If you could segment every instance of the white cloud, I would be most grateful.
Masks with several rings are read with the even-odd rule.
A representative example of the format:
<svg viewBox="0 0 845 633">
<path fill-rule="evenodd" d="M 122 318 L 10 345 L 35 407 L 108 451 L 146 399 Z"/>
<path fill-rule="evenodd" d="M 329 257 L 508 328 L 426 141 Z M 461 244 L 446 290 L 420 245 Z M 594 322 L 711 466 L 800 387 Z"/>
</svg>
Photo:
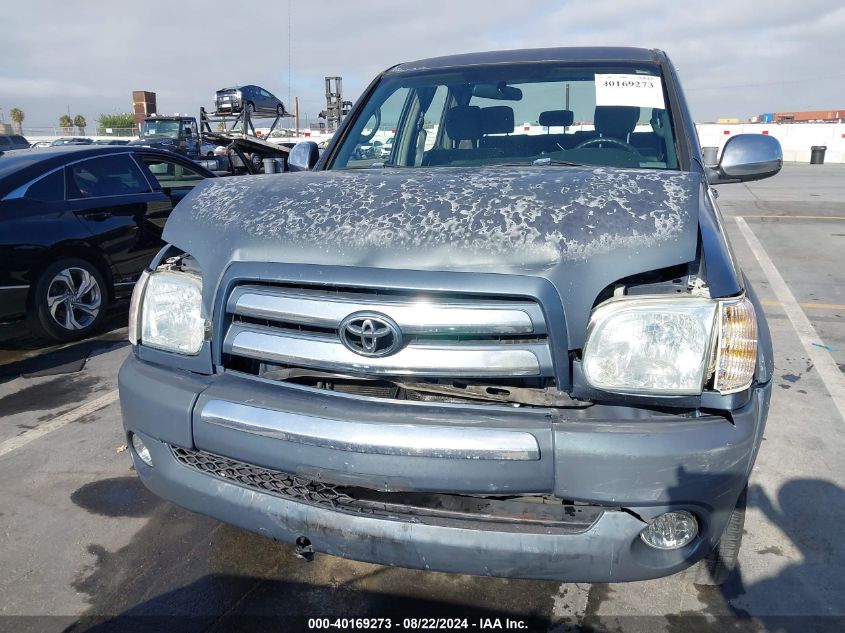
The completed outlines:
<svg viewBox="0 0 845 633">
<path fill-rule="evenodd" d="M 610 0 L 556 2 L 540 0 L 429 0 L 425 2 L 362 0 L 355 2 L 308 3 L 292 0 L 292 89 L 288 80 L 288 1 L 255 1 L 245 5 L 197 0 L 144 3 L 110 0 L 88 0 L 62 12 L 50 0 L 30 0 L 4 12 L 4 59 L 0 74 L 0 108 L 23 107 L 30 125 L 51 125 L 69 107 L 94 121 L 99 113 L 130 110 L 132 89 L 155 90 L 161 112 L 198 112 L 200 105 L 209 106 L 213 91 L 228 84 L 258 83 L 286 101 L 289 93 L 299 95 L 301 110 L 313 117 L 323 106 L 323 76 L 343 75 L 346 98 L 355 98 L 379 71 L 398 62 L 452 53 L 505 48 L 580 45 L 633 45 L 663 48 L 678 66 L 694 115 L 701 119 L 794 109 L 842 108 L 845 11 L 838 0 L 714 0 L 704 3 L 639 0 L 635 3 Z"/>
</svg>

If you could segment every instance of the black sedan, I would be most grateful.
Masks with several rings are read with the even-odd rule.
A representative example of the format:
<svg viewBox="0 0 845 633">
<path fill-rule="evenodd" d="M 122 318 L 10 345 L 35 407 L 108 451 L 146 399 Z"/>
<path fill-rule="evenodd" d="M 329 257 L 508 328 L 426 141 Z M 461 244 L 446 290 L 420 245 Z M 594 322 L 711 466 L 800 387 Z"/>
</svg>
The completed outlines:
<svg viewBox="0 0 845 633">
<path fill-rule="evenodd" d="M 13 326 L 24 322 L 34 334 L 63 341 L 82 339 L 98 327 L 110 302 L 129 295 L 138 276 L 162 244 L 161 231 L 173 207 L 200 181 L 216 175 L 199 165 L 172 152 L 150 148 L 90 145 L 36 149 L 26 152 L 0 152 L 0 327 L 0 337 L 20 329 Z"/>
<path fill-rule="evenodd" d="M 10 135 L 0 134 L 0 151 L 3 151 L 15 149 L 29 149 L 31 146 L 29 142 L 21 135 Z"/>
</svg>

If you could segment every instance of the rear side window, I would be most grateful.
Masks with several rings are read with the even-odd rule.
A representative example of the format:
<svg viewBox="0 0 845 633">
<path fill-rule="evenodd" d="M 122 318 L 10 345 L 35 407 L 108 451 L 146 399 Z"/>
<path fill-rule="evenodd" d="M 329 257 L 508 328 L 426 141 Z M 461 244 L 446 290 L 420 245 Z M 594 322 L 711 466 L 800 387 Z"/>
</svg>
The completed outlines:
<svg viewBox="0 0 845 633">
<path fill-rule="evenodd" d="M 150 188 L 139 168 L 128 154 L 116 154 L 89 159 L 66 167 L 67 198 L 72 199 L 117 196 L 150 192 Z"/>
<path fill-rule="evenodd" d="M 10 138 L 5 136 L 0 136 L 0 148 L 9 146 L 12 144 Z"/>
<path fill-rule="evenodd" d="M 30 186 L 26 191 L 25 198 L 45 202 L 56 202 L 64 200 L 64 179 L 62 170 L 60 169 L 41 178 Z"/>
</svg>

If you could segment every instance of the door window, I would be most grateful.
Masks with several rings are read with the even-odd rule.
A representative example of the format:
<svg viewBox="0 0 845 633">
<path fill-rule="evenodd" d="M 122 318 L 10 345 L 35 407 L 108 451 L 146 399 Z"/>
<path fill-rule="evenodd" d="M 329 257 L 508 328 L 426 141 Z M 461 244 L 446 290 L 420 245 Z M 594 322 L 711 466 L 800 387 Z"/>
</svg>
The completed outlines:
<svg viewBox="0 0 845 633">
<path fill-rule="evenodd" d="M 153 156 L 144 156 L 143 159 L 149 170 L 158 182 L 164 194 L 170 197 L 172 205 L 176 206 L 192 189 L 198 183 L 206 178 L 204 174 L 179 162 Z"/>
<path fill-rule="evenodd" d="M 45 202 L 56 202 L 64 200 L 64 176 L 62 170 L 60 169 L 50 174 L 44 176 L 28 187 L 25 196 L 27 199 Z"/>
<path fill-rule="evenodd" d="M 68 199 L 74 199 L 117 196 L 133 194 L 146 193 L 150 191 L 149 185 L 138 167 L 128 154 L 114 154 L 85 160 L 71 165 L 66 168 L 66 186 Z"/>
<path fill-rule="evenodd" d="M 142 158 L 152 174 L 156 179 L 163 190 L 177 188 L 191 188 L 206 177 L 201 173 L 181 163 L 162 158 L 149 156 Z"/>
<path fill-rule="evenodd" d="M 369 168 L 382 157 L 376 143 L 381 144 L 393 135 L 396 130 L 410 92 L 408 87 L 398 87 L 383 103 L 372 104 L 359 119 L 356 125 L 355 144 L 346 147 L 348 153 L 344 156 L 346 168 Z"/>
</svg>

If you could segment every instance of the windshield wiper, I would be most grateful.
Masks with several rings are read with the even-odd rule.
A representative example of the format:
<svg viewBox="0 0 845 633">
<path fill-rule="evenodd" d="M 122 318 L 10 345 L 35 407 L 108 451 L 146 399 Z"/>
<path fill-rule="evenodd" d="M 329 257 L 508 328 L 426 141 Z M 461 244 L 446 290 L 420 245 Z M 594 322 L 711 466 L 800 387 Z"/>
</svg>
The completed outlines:
<svg viewBox="0 0 845 633">
<path fill-rule="evenodd" d="M 549 165 L 554 166 L 584 166 L 586 164 L 569 161 L 564 161 L 548 158 L 541 158 L 530 161 L 520 161 L 500 163 L 492 163 L 485 166 L 545 166 Z"/>
<path fill-rule="evenodd" d="M 576 162 L 570 161 L 565 161 L 549 158 L 542 158 L 532 161 L 531 164 L 533 166 L 543 166 L 547 165 L 560 166 L 584 166 L 584 164 Z"/>
<path fill-rule="evenodd" d="M 403 168 L 404 166 L 389 162 L 374 162 L 367 168 Z"/>
</svg>

